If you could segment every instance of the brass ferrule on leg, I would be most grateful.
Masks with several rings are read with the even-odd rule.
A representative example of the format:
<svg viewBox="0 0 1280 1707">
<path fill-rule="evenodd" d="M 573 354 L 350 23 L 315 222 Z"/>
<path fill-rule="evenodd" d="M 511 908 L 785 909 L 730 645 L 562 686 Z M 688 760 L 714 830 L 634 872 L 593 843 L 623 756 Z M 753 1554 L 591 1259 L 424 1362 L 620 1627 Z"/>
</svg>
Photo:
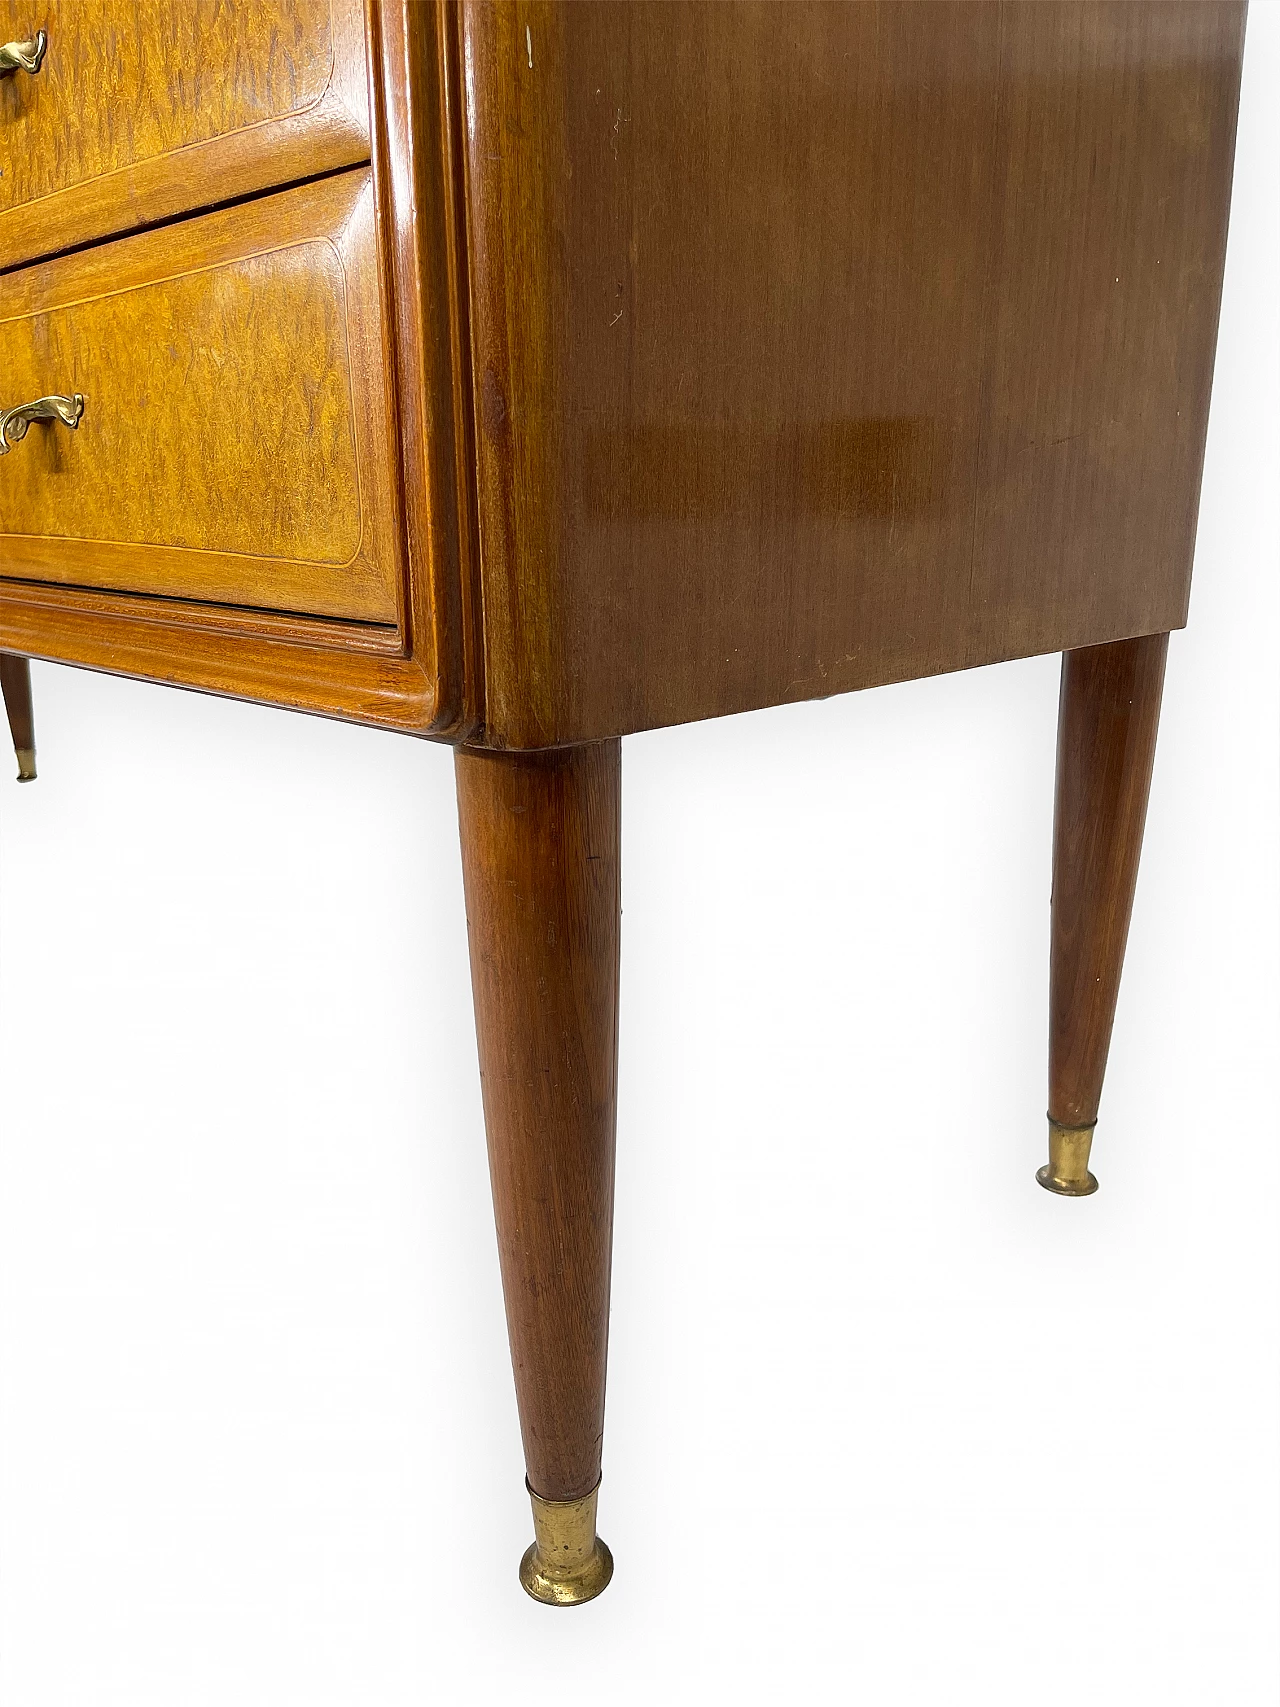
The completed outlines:
<svg viewBox="0 0 1280 1707">
<path fill-rule="evenodd" d="M 559 1502 L 543 1500 L 530 1489 L 536 1539 L 521 1561 L 520 1580 L 526 1592 L 541 1603 L 560 1606 L 581 1604 L 598 1596 L 608 1584 L 613 1572 L 613 1559 L 607 1546 L 595 1534 L 598 1486 L 580 1500 Z"/>
<path fill-rule="evenodd" d="M 1098 1189 L 1098 1182 L 1088 1166 L 1093 1135 L 1096 1123 L 1074 1127 L 1061 1125 L 1049 1116 L 1049 1163 L 1037 1171 L 1036 1179 L 1045 1189 L 1061 1195 L 1080 1197 L 1090 1195 Z"/>
<path fill-rule="evenodd" d="M 16 756 L 18 767 L 18 781 L 24 783 L 36 778 L 35 752 L 34 747 L 16 749 Z"/>
</svg>

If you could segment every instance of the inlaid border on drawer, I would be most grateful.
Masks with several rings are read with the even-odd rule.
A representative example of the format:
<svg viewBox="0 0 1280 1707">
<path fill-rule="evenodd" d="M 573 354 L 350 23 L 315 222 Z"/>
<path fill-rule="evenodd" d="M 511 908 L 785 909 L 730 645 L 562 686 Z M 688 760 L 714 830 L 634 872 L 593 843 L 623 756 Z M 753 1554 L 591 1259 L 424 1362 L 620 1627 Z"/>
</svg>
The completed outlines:
<svg viewBox="0 0 1280 1707">
<path fill-rule="evenodd" d="M 0 278 L 0 388 L 5 406 L 24 400 L 9 391 L 84 393 L 86 411 L 74 435 L 57 425 L 36 427 L 0 464 L 0 575 L 386 625 L 400 621 L 404 582 L 391 364 L 385 340 L 371 174 L 355 170 L 229 209 L 24 269 Z"/>
<path fill-rule="evenodd" d="M 424 0 L 387 0 L 377 8 L 378 78 L 374 87 L 372 169 L 380 229 L 384 345 L 397 456 L 405 578 L 396 626 L 299 615 L 167 596 L 6 577 L 0 553 L 0 650 L 457 742 L 475 733 L 484 722 L 484 675 L 473 500 L 474 442 L 470 415 L 469 320 L 460 162 L 465 103 L 460 41 L 452 11 Z M 17 275 L 0 276 L 0 311 L 12 286 Z"/>
<path fill-rule="evenodd" d="M 365 0 L 329 0 L 327 70 L 315 64 L 317 92 L 306 89 L 298 106 L 106 169 L 86 169 L 84 177 L 0 211 L 0 270 L 187 213 L 369 160 L 370 122 Z M 59 140 L 57 106 L 51 111 L 50 81 L 67 33 L 55 7 L 49 23 L 45 62 L 37 76 L 13 75 L 0 81 L 0 152 L 54 148 Z M 162 85 L 170 110 L 200 112 L 200 82 L 237 76 L 237 67 L 207 63 L 195 40 L 189 67 L 175 58 Z M 139 6 L 128 0 L 128 40 L 144 39 L 154 57 L 181 55 L 181 45 L 163 37 L 169 8 L 185 0 Z M 273 39 L 271 6 L 260 0 L 261 34 L 277 60 L 287 48 Z M 70 42 L 66 49 L 87 58 L 93 43 Z M 71 119 L 62 145 L 75 155 Z M 63 0 L 63 8 L 74 17 L 77 0 Z M 266 75 L 266 69 L 250 65 L 244 75 Z M 130 110 L 131 99 L 121 94 L 121 111 Z M 217 8 L 223 20 L 235 11 Z M 36 106 L 26 124 L 26 109 Z"/>
</svg>

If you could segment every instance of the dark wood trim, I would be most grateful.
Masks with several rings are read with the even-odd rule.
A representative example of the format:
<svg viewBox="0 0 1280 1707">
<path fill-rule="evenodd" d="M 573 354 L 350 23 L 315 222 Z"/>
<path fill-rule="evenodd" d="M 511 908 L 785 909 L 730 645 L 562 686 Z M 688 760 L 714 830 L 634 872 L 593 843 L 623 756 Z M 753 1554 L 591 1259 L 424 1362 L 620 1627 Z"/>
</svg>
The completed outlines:
<svg viewBox="0 0 1280 1707">
<path fill-rule="evenodd" d="M 1064 1127 L 1084 1127 L 1097 1119 L 1134 895 L 1153 764 L 1168 641 L 1167 633 L 1065 653 L 1063 660 L 1057 756 L 1051 931 L 1049 1117 Z"/>
<path fill-rule="evenodd" d="M 545 755 L 498 755 L 462 749 L 456 767 L 471 964 L 489 1156 L 508 1324 L 530 1488 L 545 1501 L 578 1500 L 599 1481 L 607 1351 L 615 1141 L 620 913 L 620 743 L 606 742 Z"/>
</svg>

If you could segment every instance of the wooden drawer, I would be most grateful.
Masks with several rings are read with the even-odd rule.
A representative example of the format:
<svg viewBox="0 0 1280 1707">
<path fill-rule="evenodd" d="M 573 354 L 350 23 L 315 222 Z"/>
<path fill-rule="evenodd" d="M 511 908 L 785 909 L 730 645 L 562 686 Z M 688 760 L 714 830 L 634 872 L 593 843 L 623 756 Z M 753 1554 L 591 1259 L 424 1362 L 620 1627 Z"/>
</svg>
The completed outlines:
<svg viewBox="0 0 1280 1707">
<path fill-rule="evenodd" d="M 19 271 L 0 279 L 0 404 L 5 410 L 47 394 L 84 395 L 84 414 L 75 432 L 56 422 L 35 423 L 0 459 L 0 575 L 384 624 L 397 621 L 403 576 L 396 502 L 394 415 L 384 344 L 372 187 L 368 170 L 356 171 Z"/>
<path fill-rule="evenodd" d="M 0 266 L 4 266 L 369 158 L 369 125 L 362 0 L 0 0 L 0 42 L 35 41 L 38 26 L 48 41 L 36 75 L 18 69 L 0 78 Z"/>
</svg>

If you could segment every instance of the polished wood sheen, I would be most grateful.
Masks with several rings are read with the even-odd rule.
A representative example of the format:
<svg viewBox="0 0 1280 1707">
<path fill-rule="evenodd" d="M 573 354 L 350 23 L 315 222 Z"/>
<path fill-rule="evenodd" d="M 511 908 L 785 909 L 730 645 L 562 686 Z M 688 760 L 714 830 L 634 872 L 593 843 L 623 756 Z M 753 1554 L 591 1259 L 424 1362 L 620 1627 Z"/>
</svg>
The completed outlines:
<svg viewBox="0 0 1280 1707">
<path fill-rule="evenodd" d="M 1184 622 L 1226 227 L 1244 11 L 1236 0 L 914 4 L 458 5 L 385 0 L 365 27 L 384 384 L 403 557 L 394 616 L 380 574 L 357 590 L 324 569 L 280 597 L 287 573 L 217 585 L 209 558 L 192 553 L 193 583 L 85 574 L 75 549 L 30 569 L 0 548 L 0 646 L 504 749 L 556 745 L 1011 657 L 1165 631 Z M 187 209 L 204 193 L 171 156 L 165 181 Z M 70 581 L 111 590 L 92 599 L 48 591 Z M 118 244 L 87 251 L 108 278 Z M 181 248 L 188 220 L 153 234 Z M 14 570 L 41 584 L 15 592 Z"/>
<path fill-rule="evenodd" d="M 575 1500 L 591 1492 L 599 1478 L 603 1426 L 613 1202 L 620 922 L 620 746 L 607 742 L 546 755 L 498 756 L 461 750 L 456 763 L 465 891 L 484 1106 L 505 1299 L 530 1489 L 544 1500 Z"/>
<path fill-rule="evenodd" d="M 1049 1117 L 1065 1127 L 1086 1126 L 1097 1119 L 1132 908 L 1153 764 L 1168 641 L 1163 634 L 1067 653 L 1063 659 L 1057 761 L 1051 925 Z"/>
<path fill-rule="evenodd" d="M 84 416 L 74 433 L 53 425 L 35 425 L 3 463 L 0 533 L 6 575 L 392 624 L 398 619 L 403 574 L 391 398 L 386 382 L 372 186 L 367 172 L 356 172 L 0 277 L 0 385 L 4 404 L 52 392 L 85 394 Z"/>
<path fill-rule="evenodd" d="M 460 19 L 473 96 L 467 139 L 487 726 L 493 741 L 520 747 L 586 739 L 1183 625 L 1185 617 L 1226 228 L 1243 21 L 1239 4 L 957 4 L 527 4 L 464 0 Z"/>
<path fill-rule="evenodd" d="M 0 80 L 0 267 L 369 158 L 369 118 L 362 0 L 38 0 L 0 0 L 0 40 L 22 39 L 41 26 L 49 40 L 38 76 L 14 75 Z"/>
<path fill-rule="evenodd" d="M 0 650 L 14 736 L 31 727 L 27 656 L 66 662 L 443 739 L 454 746 L 478 1044 L 508 1325 L 539 1537 L 520 1580 L 559 1605 L 590 1598 L 609 1579 L 594 1524 L 607 1350 L 618 1022 L 620 741 L 626 733 L 1044 652 L 1064 652 L 1053 898 L 1049 1189 L 1075 1197 L 1095 1188 L 1085 1151 L 1102 1084 L 1137 869 L 1168 631 L 1185 623 L 1226 238 L 1244 22 L 1240 0 L 732 0 L 136 0 L 43 0 L 39 15 L 0 0 L 9 39 L 49 32 L 43 68 L 0 78 L 0 410 L 53 393 L 85 395 L 77 427 L 37 421 L 0 461 Z M 546 1551 L 572 1518 L 569 1562 Z"/>
<path fill-rule="evenodd" d="M 367 45 L 374 92 L 372 169 L 383 340 L 378 361 L 387 391 L 383 421 L 396 446 L 402 513 L 399 535 L 408 578 L 395 627 L 211 602 L 187 589 L 179 596 L 13 579 L 14 555 L 0 536 L 0 644 L 9 650 L 452 740 L 473 735 L 482 715 L 477 589 L 473 589 L 466 289 L 459 187 L 452 168 L 461 121 L 460 78 L 449 11 L 413 1 L 385 3 Z M 111 243 L 94 252 L 108 282 L 119 250 Z M 168 180 L 176 198 L 195 189 L 171 161 Z M 7 467 L 0 464 L 0 529 L 3 525 Z M 168 226 L 169 240 L 182 246 L 188 225 Z"/>
<path fill-rule="evenodd" d="M 3 697 L 13 745 L 21 767 L 28 754 L 30 766 L 34 767 L 35 738 L 29 662 L 26 658 L 7 653 L 0 653 L 0 691 Z M 30 780 L 20 769 L 20 780 Z"/>
</svg>

